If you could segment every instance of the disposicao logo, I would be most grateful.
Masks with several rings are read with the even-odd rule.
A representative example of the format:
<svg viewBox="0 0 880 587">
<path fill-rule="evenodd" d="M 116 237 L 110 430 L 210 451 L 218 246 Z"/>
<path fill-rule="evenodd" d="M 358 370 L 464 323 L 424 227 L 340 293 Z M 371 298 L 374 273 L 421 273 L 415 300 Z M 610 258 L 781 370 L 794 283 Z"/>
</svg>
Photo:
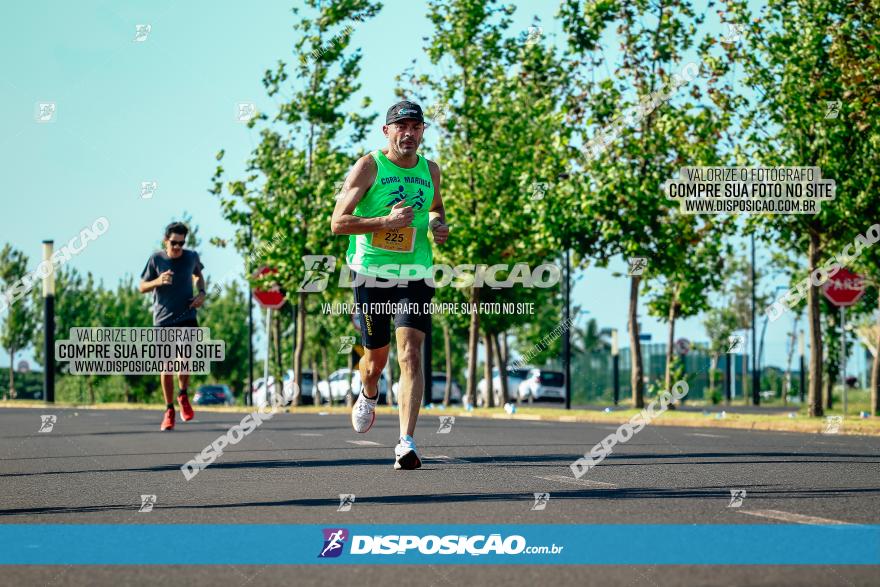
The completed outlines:
<svg viewBox="0 0 880 587">
<path fill-rule="evenodd" d="M 490 554 L 511 555 L 519 554 L 527 549 L 525 537 L 513 535 L 504 538 L 499 534 L 492 534 L 488 536 L 482 535 L 471 536 L 463 535 L 447 535 L 443 536 L 433 535 L 422 536 L 416 535 L 383 535 L 375 536 L 353 535 L 350 551 L 352 555 L 372 554 L 373 555 L 406 554 L 412 549 L 423 555 L 465 555 L 477 556 Z"/>
<path fill-rule="evenodd" d="M 327 558 L 338 557 L 342 554 L 344 544 L 349 535 L 348 530 L 339 528 L 335 529 L 323 529 L 324 540 L 322 549 L 317 558 Z"/>
</svg>

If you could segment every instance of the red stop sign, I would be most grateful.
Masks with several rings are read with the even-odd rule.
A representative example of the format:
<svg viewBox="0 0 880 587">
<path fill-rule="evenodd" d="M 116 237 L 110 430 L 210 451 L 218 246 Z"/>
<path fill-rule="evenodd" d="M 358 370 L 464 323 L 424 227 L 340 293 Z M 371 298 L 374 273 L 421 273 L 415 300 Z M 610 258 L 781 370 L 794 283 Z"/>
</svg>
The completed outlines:
<svg viewBox="0 0 880 587">
<path fill-rule="evenodd" d="M 821 288 L 824 296 L 832 303 L 836 306 L 850 306 L 854 304 L 864 295 L 865 291 L 863 276 L 853 273 L 843 267 L 837 272 Z"/>
<path fill-rule="evenodd" d="M 254 290 L 253 295 L 261 307 L 266 308 L 277 309 L 283 306 L 285 302 L 285 295 L 277 284 L 268 290 Z M 254 277 L 259 277 L 268 274 L 277 273 L 277 270 L 267 267 L 263 267 L 254 274 Z"/>
</svg>

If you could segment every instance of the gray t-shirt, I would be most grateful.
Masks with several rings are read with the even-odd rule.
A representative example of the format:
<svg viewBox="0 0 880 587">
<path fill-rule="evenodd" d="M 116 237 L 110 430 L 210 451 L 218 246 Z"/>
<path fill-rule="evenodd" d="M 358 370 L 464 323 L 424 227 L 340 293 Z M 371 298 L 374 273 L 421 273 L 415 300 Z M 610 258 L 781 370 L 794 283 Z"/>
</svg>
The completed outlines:
<svg viewBox="0 0 880 587">
<path fill-rule="evenodd" d="M 175 259 L 170 258 L 165 251 L 157 251 L 151 255 L 141 275 L 142 280 L 155 280 L 161 273 L 169 269 L 173 272 L 171 284 L 160 286 L 153 290 L 153 314 L 155 326 L 165 326 L 196 318 L 196 308 L 188 308 L 193 298 L 193 283 L 192 276 L 204 267 L 200 261 L 199 256 L 195 251 L 184 249 L 181 256 Z"/>
</svg>

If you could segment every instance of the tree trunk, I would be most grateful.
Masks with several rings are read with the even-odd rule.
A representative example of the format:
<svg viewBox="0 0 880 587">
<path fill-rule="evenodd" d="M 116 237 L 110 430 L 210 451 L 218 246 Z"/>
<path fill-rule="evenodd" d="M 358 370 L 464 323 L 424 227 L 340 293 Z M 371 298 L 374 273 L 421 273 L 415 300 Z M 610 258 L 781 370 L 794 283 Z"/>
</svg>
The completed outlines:
<svg viewBox="0 0 880 587">
<path fill-rule="evenodd" d="M 506 360 L 502 353 L 499 341 L 498 333 L 493 333 L 491 337 L 498 363 L 498 367 L 500 380 L 502 405 L 508 403 L 510 397 L 508 388 L 507 367 Z"/>
<path fill-rule="evenodd" d="M 484 368 L 484 376 L 486 383 L 486 396 L 484 402 L 484 406 L 489 408 L 494 407 L 494 389 L 492 373 L 494 365 L 494 346 L 492 342 L 492 335 L 487 330 L 484 334 L 484 346 L 486 357 Z"/>
<path fill-rule="evenodd" d="M 628 313 L 629 319 L 629 331 L 631 347 L 631 382 L 633 407 L 639 409 L 644 407 L 644 402 L 642 362 L 637 315 L 638 293 L 641 276 L 637 275 L 633 275 L 631 281 L 630 297 Z"/>
<path fill-rule="evenodd" d="M 302 371 L 303 355 L 305 343 L 306 327 L 306 294 L 300 291 L 298 302 L 298 310 L 296 318 L 297 322 L 296 331 L 296 344 L 294 354 L 294 375 L 296 383 L 292 405 L 297 406 L 301 405 Z"/>
<path fill-rule="evenodd" d="M 822 402 L 822 372 L 823 360 L 819 300 L 819 288 L 810 284 L 808 291 L 808 314 L 811 351 L 810 356 L 809 405 L 809 415 L 813 417 L 820 417 L 824 414 Z M 810 230 L 809 259 L 809 265 L 810 275 L 819 265 L 819 235 L 814 230 Z"/>
<path fill-rule="evenodd" d="M 321 379 L 329 381 L 329 376 L 330 372 L 328 364 L 328 356 L 326 347 L 322 345 L 321 349 L 322 369 L 322 375 Z M 317 380 L 318 374 L 317 370 L 313 367 L 313 380 Z M 334 405 L 334 401 L 331 394 L 330 403 L 332 405 Z"/>
<path fill-rule="evenodd" d="M 313 381 L 317 381 L 321 379 L 327 380 L 326 370 L 325 368 L 324 377 L 319 378 L 318 373 L 319 373 L 318 369 L 316 353 L 311 353 L 311 368 L 313 375 Z M 315 395 L 315 405 L 318 405 L 320 402 Z M 332 394 L 330 397 L 330 404 L 333 405 Z M 313 394 L 317 391 L 315 387 Z M 322 352 L 326 350 L 322 348 Z"/>
<path fill-rule="evenodd" d="M 283 398 L 283 363 L 281 353 L 281 338 L 280 333 L 281 327 L 280 310 L 273 311 L 272 331 L 275 361 L 276 378 L 275 376 L 276 388 L 272 391 Z"/>
<path fill-rule="evenodd" d="M 473 287 L 471 292 L 470 301 L 472 311 L 470 317 L 468 348 L 468 356 L 467 387 L 466 393 L 467 403 L 474 405 L 476 396 L 477 356 L 477 352 L 479 337 L 479 317 L 476 310 L 480 295 L 480 287 Z"/>
<path fill-rule="evenodd" d="M 826 373 L 827 377 L 825 383 L 824 401 L 826 409 L 833 409 L 833 386 L 836 379 L 836 374 L 832 374 L 829 366 L 829 373 Z"/>
<path fill-rule="evenodd" d="M 709 390 L 710 398 L 714 397 L 715 369 L 716 371 L 719 357 L 717 353 L 712 353 L 711 358 L 709 376 Z"/>
<path fill-rule="evenodd" d="M 392 389 L 391 388 L 396 379 L 398 382 L 398 391 L 400 391 L 400 373 L 396 371 L 396 366 L 399 370 L 399 366 L 397 360 L 396 344 L 391 344 L 389 350 L 389 355 L 386 367 L 388 375 L 388 387 L 386 391 L 386 404 L 390 406 L 394 405 Z M 399 403 L 399 397 L 396 403 Z"/>
<path fill-rule="evenodd" d="M 668 314 L 668 334 L 666 354 L 665 374 L 664 381 L 664 389 L 670 392 L 672 384 L 672 375 L 671 371 L 674 355 L 674 351 L 676 307 L 678 296 L 678 286 L 674 284 Z"/>
<path fill-rule="evenodd" d="M 450 405 L 452 385 L 452 362 L 451 339 L 450 330 L 448 324 L 444 321 L 442 324 L 444 340 L 445 358 L 446 362 L 445 366 L 446 378 L 443 405 L 446 406 Z"/>
<path fill-rule="evenodd" d="M 795 346 L 797 343 L 797 320 L 795 320 L 792 331 L 790 335 L 789 351 L 788 352 L 785 378 L 783 386 L 783 406 L 787 406 L 787 398 L 791 388 L 791 377 L 792 363 L 794 354 Z"/>
<path fill-rule="evenodd" d="M 356 351 L 352 349 L 352 351 L 348 353 L 349 385 L 349 390 L 351 386 L 351 375 L 358 366 L 360 361 L 356 361 Z M 354 401 L 352 393 L 346 394 L 345 403 L 347 407 L 351 407 L 353 405 Z M 329 392 L 329 378 L 328 381 L 328 394 Z"/>
<path fill-rule="evenodd" d="M 877 351 L 873 357 L 871 375 L 871 389 L 870 412 L 876 416 L 880 416 L 880 328 L 878 328 L 877 333 L 876 347 Z M 880 305 L 880 295 L 878 295 L 878 305 Z M 880 326 L 880 317 L 878 317 L 878 326 Z"/>
<path fill-rule="evenodd" d="M 9 399 L 13 399 L 16 397 L 15 388 L 14 367 L 14 363 L 15 349 L 10 347 L 9 352 L 10 359 L 9 376 L 9 390 L 8 395 Z"/>
</svg>

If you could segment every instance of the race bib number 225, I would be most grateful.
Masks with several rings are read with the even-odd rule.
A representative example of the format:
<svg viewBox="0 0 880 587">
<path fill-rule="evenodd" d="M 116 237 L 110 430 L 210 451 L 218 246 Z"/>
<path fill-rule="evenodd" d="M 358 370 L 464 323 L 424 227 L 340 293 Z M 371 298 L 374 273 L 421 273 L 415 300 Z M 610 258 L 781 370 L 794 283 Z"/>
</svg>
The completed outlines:
<svg viewBox="0 0 880 587">
<path fill-rule="evenodd" d="M 371 246 L 390 251 L 399 252 L 413 252 L 415 227 L 401 227 L 403 228 L 381 230 L 372 233 Z"/>
</svg>

